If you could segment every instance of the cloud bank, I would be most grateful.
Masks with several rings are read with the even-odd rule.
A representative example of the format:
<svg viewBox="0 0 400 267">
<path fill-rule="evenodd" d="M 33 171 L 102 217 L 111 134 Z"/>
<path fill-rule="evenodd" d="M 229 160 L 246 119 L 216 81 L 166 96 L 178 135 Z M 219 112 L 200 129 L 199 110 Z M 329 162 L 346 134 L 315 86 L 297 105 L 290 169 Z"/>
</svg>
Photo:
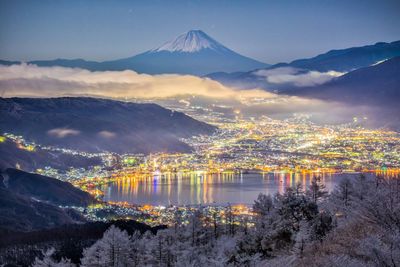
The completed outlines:
<svg viewBox="0 0 400 267">
<path fill-rule="evenodd" d="M 333 117 L 336 111 L 340 114 L 352 112 L 350 108 L 337 103 L 330 103 L 320 100 L 274 94 L 260 89 L 242 90 L 230 88 L 210 79 L 186 75 L 177 75 L 171 74 L 155 75 L 139 74 L 133 71 L 104 71 L 94 72 L 76 68 L 54 67 L 40 67 L 28 64 L 7 66 L 0 66 L 0 93 L 2 97 L 49 97 L 72 96 L 88 96 L 117 99 L 159 102 L 163 99 L 173 99 L 182 106 L 195 105 L 194 99 L 201 99 L 201 104 L 206 107 L 217 112 L 221 110 L 240 110 L 242 114 L 246 114 L 250 116 L 267 115 L 287 115 L 305 112 L 324 118 Z M 259 71 L 261 75 L 265 75 L 274 82 L 290 82 L 304 86 L 321 82 L 327 79 L 324 75 L 309 73 L 301 73 L 297 70 L 282 68 L 277 70 Z M 60 137 L 76 134 L 58 128 L 53 134 Z M 106 138 L 113 138 L 112 133 L 99 133 Z"/>
<path fill-rule="evenodd" d="M 210 79 L 187 75 L 177 75 L 171 74 L 155 75 L 139 74 L 133 71 L 128 70 L 124 71 L 105 71 L 93 72 L 86 70 L 74 68 L 54 67 L 39 67 L 35 65 L 25 64 L 20 65 L 4 66 L 0 66 L 0 88 L 2 96 L 7 97 L 16 96 L 49 97 L 81 95 L 89 95 L 116 98 L 134 98 L 141 99 L 164 98 L 172 97 L 182 95 L 188 95 L 208 97 L 216 99 L 224 99 L 235 100 L 242 103 L 247 103 L 252 99 L 265 99 L 268 103 L 277 102 L 286 102 L 290 99 L 295 102 L 305 101 L 300 98 L 294 97 L 283 97 L 260 89 L 242 90 L 237 90 L 230 88 Z"/>
<path fill-rule="evenodd" d="M 255 75 L 265 78 L 268 83 L 275 84 L 290 84 L 298 87 L 313 86 L 319 85 L 327 82 L 336 77 L 343 75 L 344 73 L 333 71 L 323 72 L 303 70 L 301 69 L 290 67 L 279 67 L 281 68 L 269 69 L 264 69 L 254 72 Z"/>
</svg>

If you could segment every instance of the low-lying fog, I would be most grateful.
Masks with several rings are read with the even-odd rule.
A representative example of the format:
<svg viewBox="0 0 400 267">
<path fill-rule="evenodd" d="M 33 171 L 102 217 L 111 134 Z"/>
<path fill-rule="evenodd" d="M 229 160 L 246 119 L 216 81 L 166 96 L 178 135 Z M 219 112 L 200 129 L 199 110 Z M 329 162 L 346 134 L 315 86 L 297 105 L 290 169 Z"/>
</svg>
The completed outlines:
<svg viewBox="0 0 400 267">
<path fill-rule="evenodd" d="M 241 116 L 248 117 L 269 116 L 275 118 L 283 118 L 290 117 L 294 114 L 306 114 L 311 116 L 311 120 L 321 123 L 338 123 L 351 122 L 354 117 L 368 118 L 367 125 L 373 125 L 375 115 L 380 113 L 376 108 L 364 106 L 351 106 L 341 103 L 324 101 L 315 99 L 309 99 L 293 96 L 280 95 L 256 88 L 243 90 L 243 89 L 230 88 L 210 79 L 187 75 L 177 75 L 171 74 L 155 75 L 139 74 L 133 71 L 105 71 L 93 72 L 86 70 L 74 68 L 54 67 L 40 67 L 28 64 L 7 66 L 0 66 L 0 91 L 2 97 L 49 97 L 72 96 L 85 96 L 140 101 L 153 101 L 163 105 L 188 107 L 197 105 L 205 110 L 211 110 L 231 116 L 240 112 Z M 321 75 L 311 75 L 307 77 L 307 83 L 312 83 L 311 79 L 315 76 L 315 83 L 321 83 Z M 293 82 L 292 72 L 290 75 L 279 75 L 279 82 L 286 82 L 282 79 L 287 77 L 289 82 Z"/>
</svg>

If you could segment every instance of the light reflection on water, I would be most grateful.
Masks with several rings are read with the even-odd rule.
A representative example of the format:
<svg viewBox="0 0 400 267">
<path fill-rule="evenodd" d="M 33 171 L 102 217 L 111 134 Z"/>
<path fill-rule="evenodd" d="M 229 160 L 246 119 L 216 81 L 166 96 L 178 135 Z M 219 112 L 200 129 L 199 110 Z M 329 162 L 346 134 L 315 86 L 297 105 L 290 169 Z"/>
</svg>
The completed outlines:
<svg viewBox="0 0 400 267">
<path fill-rule="evenodd" d="M 133 204 L 172 205 L 204 204 L 221 204 L 234 203 L 251 204 L 257 197 L 258 193 L 274 194 L 278 192 L 283 193 L 286 188 L 300 183 L 307 188 L 315 175 L 296 173 L 260 173 L 238 174 L 229 173 L 213 174 L 199 174 L 194 172 L 192 173 L 169 173 L 158 176 L 150 177 L 125 177 L 102 187 L 104 194 L 104 200 L 109 201 L 126 201 Z M 326 190 L 331 191 L 340 180 L 347 176 L 350 178 L 360 174 L 321 174 L 321 181 L 326 185 Z"/>
</svg>

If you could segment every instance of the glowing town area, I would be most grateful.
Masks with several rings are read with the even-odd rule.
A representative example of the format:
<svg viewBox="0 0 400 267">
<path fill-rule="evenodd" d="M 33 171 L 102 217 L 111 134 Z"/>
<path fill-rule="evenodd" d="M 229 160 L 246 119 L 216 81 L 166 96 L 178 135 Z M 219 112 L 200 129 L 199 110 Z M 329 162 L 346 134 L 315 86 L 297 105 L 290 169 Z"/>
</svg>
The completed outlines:
<svg viewBox="0 0 400 267">
<path fill-rule="evenodd" d="M 186 219 L 202 205 L 158 205 L 140 204 L 124 201 L 102 201 L 109 184 L 116 183 L 121 191 L 128 190 L 132 195 L 140 182 L 146 181 L 146 185 L 150 184 L 151 188 L 145 189 L 153 192 L 160 189 L 155 188 L 154 181 L 161 179 L 171 179 L 171 176 L 183 177 L 191 177 L 191 183 L 198 183 L 197 178 L 204 184 L 200 198 L 213 197 L 208 195 L 211 188 L 206 188 L 207 184 L 204 179 L 227 179 L 236 174 L 241 175 L 241 179 L 245 179 L 248 173 L 274 174 L 284 178 L 294 176 L 293 180 L 281 185 L 279 191 L 283 193 L 284 187 L 304 182 L 305 177 L 323 177 L 327 174 L 359 173 L 398 176 L 400 169 L 400 133 L 382 129 L 370 130 L 363 128 L 356 123 L 332 126 L 319 126 L 302 117 L 285 120 L 275 120 L 264 117 L 257 120 L 238 120 L 217 123 L 218 129 L 216 133 L 210 136 L 199 136 L 183 140 L 193 148 L 193 153 L 158 153 L 147 155 L 140 154 L 90 153 L 40 145 L 10 133 L 4 133 L 0 140 L 3 144 L 8 140 L 16 143 L 18 148 L 33 153 L 40 151 L 55 152 L 88 158 L 99 158 L 103 164 L 84 168 L 70 168 L 62 170 L 49 166 L 35 170 L 37 173 L 67 181 L 93 195 L 103 202 L 81 210 L 89 220 L 106 220 L 118 218 L 129 218 L 155 225 L 160 224 L 172 224 L 178 211 Z M 251 217 L 252 213 L 248 205 L 237 203 L 227 205 L 209 204 L 213 201 L 203 201 L 206 205 L 200 208 L 206 216 L 224 221 L 224 213 L 233 213 L 240 217 Z"/>
</svg>

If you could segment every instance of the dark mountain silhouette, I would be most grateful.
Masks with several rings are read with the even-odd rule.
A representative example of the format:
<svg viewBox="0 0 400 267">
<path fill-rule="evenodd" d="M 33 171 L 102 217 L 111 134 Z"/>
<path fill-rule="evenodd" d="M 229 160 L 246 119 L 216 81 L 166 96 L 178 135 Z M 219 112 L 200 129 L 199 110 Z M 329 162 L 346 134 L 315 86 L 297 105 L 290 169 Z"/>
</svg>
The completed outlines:
<svg viewBox="0 0 400 267">
<path fill-rule="evenodd" d="M 49 228 L 66 224 L 76 223 L 78 220 L 72 218 L 66 210 L 57 207 L 53 205 L 38 201 L 32 200 L 31 198 L 17 194 L 3 187 L 0 187 L 0 229 L 6 230 L 27 231 L 38 229 Z"/>
<path fill-rule="evenodd" d="M 2 182 L 6 185 L 6 188 L 14 193 L 36 199 L 42 202 L 65 206 L 86 206 L 97 201 L 89 194 L 75 187 L 71 184 L 60 180 L 40 175 L 9 168 L 2 172 L 2 176 L 6 179 Z"/>
<path fill-rule="evenodd" d="M 57 226 L 86 221 L 78 213 L 70 209 L 63 209 L 58 206 L 79 206 L 83 207 L 89 204 L 97 202 L 93 197 L 68 183 L 52 178 L 26 172 L 14 169 L 7 169 L 0 173 L 0 229 L 15 231 L 29 231 L 37 229 L 43 229 Z"/>
<path fill-rule="evenodd" d="M 303 88 L 298 88 L 291 90 L 284 91 L 283 93 L 332 100 L 354 104 L 363 104 L 383 106 L 390 107 L 388 106 L 398 107 L 400 96 L 400 57 L 396 57 L 376 65 L 359 69 L 348 73 L 332 80 L 322 85 L 318 86 Z"/>
<path fill-rule="evenodd" d="M 80 68 L 92 70 L 96 70 L 101 67 L 99 62 L 91 61 L 87 61 L 83 59 L 64 59 L 58 58 L 60 59 L 50 60 L 41 60 L 31 61 L 27 63 L 38 65 L 37 66 L 49 67 L 52 66 L 57 66 L 73 68 Z"/>
<path fill-rule="evenodd" d="M 373 45 L 369 45 L 360 47 L 354 47 L 345 49 L 333 50 L 330 51 L 312 58 L 295 60 L 288 64 L 289 66 L 319 71 L 323 72 L 333 70 L 341 72 L 348 72 L 360 68 L 370 66 L 378 62 L 395 57 L 400 56 L 400 41 L 390 42 L 392 43 L 379 42 Z M 274 65 L 276 66 L 283 66 L 286 64 Z"/>
<path fill-rule="evenodd" d="M 381 42 L 373 45 L 336 50 L 332 50 L 326 53 L 318 55 L 312 58 L 295 60 L 290 63 L 283 63 L 275 64 L 263 70 L 272 70 L 287 67 L 298 69 L 300 73 L 315 70 L 321 72 L 333 71 L 344 72 L 349 72 L 361 68 L 370 66 L 384 60 L 390 59 L 394 57 L 400 56 L 400 41 L 388 43 Z M 268 83 L 265 77 L 258 75 L 256 70 L 251 70 L 253 71 L 228 73 L 224 72 L 209 73 L 205 76 L 229 86 L 232 86 L 244 89 L 257 88 L 262 88 L 266 90 L 272 90 L 281 91 L 293 87 L 293 85 L 287 84 L 274 84 Z"/>
<path fill-rule="evenodd" d="M 16 61 L 10 61 L 4 60 L 0 60 L 0 65 L 4 65 L 8 66 L 16 64 L 20 64 L 22 62 Z"/>
<path fill-rule="evenodd" d="M 400 107 L 399 103 L 400 97 L 400 57 L 396 57 L 376 65 L 356 70 L 334 79 L 327 83 L 319 86 L 299 88 L 283 91 L 283 94 L 295 95 L 310 98 L 316 98 L 331 101 L 339 102 L 354 106 L 366 106 L 370 111 L 366 115 L 371 125 L 377 127 L 385 127 L 396 130 L 400 130 Z"/>
<path fill-rule="evenodd" d="M 9 132 L 20 135 L 29 140 L 42 144 L 70 148 L 87 151 L 109 151 L 125 153 L 132 152 L 138 152 L 147 153 L 161 151 L 190 151 L 190 147 L 178 139 L 196 135 L 212 133 L 216 128 L 212 126 L 194 119 L 180 112 L 175 112 L 154 104 L 140 104 L 93 98 L 68 98 L 35 99 L 29 98 L 0 98 L 0 129 L 4 132 Z"/>
</svg>

